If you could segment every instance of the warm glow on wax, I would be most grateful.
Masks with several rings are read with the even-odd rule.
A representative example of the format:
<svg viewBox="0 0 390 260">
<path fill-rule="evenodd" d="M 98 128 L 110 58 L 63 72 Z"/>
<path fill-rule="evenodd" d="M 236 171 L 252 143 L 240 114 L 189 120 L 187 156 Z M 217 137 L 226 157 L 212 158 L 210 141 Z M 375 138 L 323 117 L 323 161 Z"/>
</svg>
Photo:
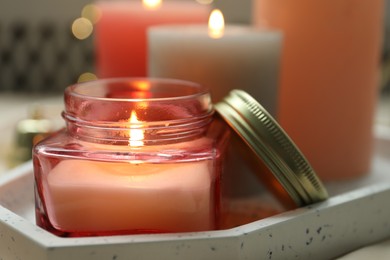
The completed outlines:
<svg viewBox="0 0 390 260">
<path fill-rule="evenodd" d="M 137 128 L 140 128 L 140 126 L 133 126 L 133 124 L 135 124 L 139 123 L 137 116 L 135 111 L 132 111 L 131 114 L 129 121 L 130 125 L 129 136 L 129 146 L 138 147 L 138 146 L 142 146 L 144 145 L 143 138 L 144 140 L 144 135 L 143 130 Z"/>
<path fill-rule="evenodd" d="M 156 9 L 160 7 L 162 3 L 162 0 L 143 0 L 143 5 L 146 9 L 150 9 L 151 10 Z"/>
<path fill-rule="evenodd" d="M 209 20 L 208 24 L 209 32 L 209 36 L 216 39 L 222 37 L 224 33 L 224 18 L 222 12 L 218 9 L 214 9 L 211 14 Z"/>
</svg>

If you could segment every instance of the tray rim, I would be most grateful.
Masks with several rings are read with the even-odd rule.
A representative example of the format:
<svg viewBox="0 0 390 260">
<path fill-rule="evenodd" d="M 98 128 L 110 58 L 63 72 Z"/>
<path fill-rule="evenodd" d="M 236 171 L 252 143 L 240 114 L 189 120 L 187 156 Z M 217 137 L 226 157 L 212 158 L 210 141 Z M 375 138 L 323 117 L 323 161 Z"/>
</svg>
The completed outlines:
<svg viewBox="0 0 390 260">
<path fill-rule="evenodd" d="M 89 249 L 104 254 L 110 254 L 112 258 L 121 257 L 137 256 L 141 259 L 153 259 L 156 255 L 150 255 L 150 249 L 159 250 L 161 259 L 182 259 L 183 255 L 188 259 L 197 259 L 201 257 L 205 259 L 257 259 L 260 255 L 269 258 L 273 251 L 276 258 L 289 259 L 290 253 L 302 259 L 311 259 L 315 256 L 322 258 L 326 256 L 333 258 L 364 246 L 390 237 L 390 207 L 383 207 L 390 196 L 390 182 L 375 183 L 333 196 L 325 201 L 288 211 L 234 228 L 224 230 L 200 232 L 165 234 L 111 236 L 72 238 L 66 238 L 58 237 L 37 226 L 29 220 L 0 205 L 0 252 L 8 248 L 14 250 L 14 254 L 28 247 L 31 252 L 35 252 L 35 258 L 30 258 L 31 253 L 19 252 L 24 256 L 10 259 L 37 259 L 58 260 L 67 259 L 71 256 L 75 259 L 95 259 L 84 255 Z M 7 174 L 0 177 L 0 188 L 33 174 L 31 161 L 12 170 Z M 308 240 L 307 236 L 316 232 L 307 232 L 319 226 L 327 230 L 325 245 L 317 237 L 312 244 L 313 236 Z M 386 146 L 390 145 L 390 128 L 376 136 L 378 141 L 385 141 Z M 353 223 L 362 225 L 360 233 L 354 234 Z M 289 237 L 290 232 L 302 234 L 293 239 Z M 291 243 L 289 252 L 284 248 L 286 241 Z M 386 152 L 385 167 L 390 161 Z M 373 218 L 373 214 L 380 214 L 379 219 Z M 222 247 L 226 250 L 222 252 L 215 249 Z M 176 253 L 179 249 L 183 251 L 182 255 Z M 349 218 L 344 214 L 352 214 Z M 332 220 L 334 224 L 327 224 Z M 20 243 L 13 243 L 15 239 Z M 376 234 L 371 232 L 377 230 Z M 181 247 L 186 244 L 186 248 Z"/>
<path fill-rule="evenodd" d="M 190 232 L 163 234 L 130 235 L 110 236 L 70 238 L 65 238 L 56 236 L 34 224 L 8 209 L 0 205 L 0 221 L 4 222 L 14 229 L 23 234 L 42 246 L 49 248 L 71 245 L 75 243 L 79 245 L 101 245 L 109 243 L 130 243 L 158 242 L 188 239 L 214 239 L 232 237 L 236 237 L 253 232 L 255 230 L 260 231 L 290 220 L 303 215 L 315 213 L 334 207 L 338 207 L 359 199 L 385 192 L 390 192 L 390 183 L 381 183 L 364 187 L 338 195 L 331 197 L 325 201 L 291 210 L 237 227 L 231 229 L 199 232 Z M 32 174 L 32 163 L 28 162 L 13 170 L 8 176 L 0 178 L 0 186 L 7 184 Z M 15 220 L 11 222 L 7 221 L 11 216 Z"/>
</svg>

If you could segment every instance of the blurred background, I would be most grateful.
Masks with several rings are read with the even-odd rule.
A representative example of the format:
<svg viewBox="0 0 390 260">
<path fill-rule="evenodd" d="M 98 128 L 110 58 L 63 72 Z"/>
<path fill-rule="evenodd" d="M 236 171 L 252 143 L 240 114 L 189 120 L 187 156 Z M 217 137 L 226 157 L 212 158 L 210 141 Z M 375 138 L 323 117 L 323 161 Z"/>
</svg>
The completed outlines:
<svg viewBox="0 0 390 260">
<path fill-rule="evenodd" d="M 96 79 L 95 72 L 94 41 L 92 7 L 93 2 L 86 0 L 36 0 L 32 1 L 22 0 L 0 0 L 0 147 L 0 174 L 10 168 L 25 160 L 30 148 L 25 143 L 31 131 L 41 132 L 52 131 L 62 126 L 60 115 L 62 108 L 62 96 L 64 88 L 71 84 L 87 80 Z M 390 95 L 390 0 L 386 0 L 386 19 L 383 26 L 384 34 L 383 51 L 381 63 L 382 69 L 382 80 L 378 90 L 382 98 L 377 117 L 378 122 L 390 125 L 389 113 L 390 107 L 388 96 Z M 251 24 L 252 19 L 251 12 L 252 0 L 198 0 L 204 4 L 210 4 L 221 9 L 224 14 L 227 23 Z M 18 150 L 21 146 L 25 151 Z M 28 118 L 36 121 L 26 121 Z"/>
<path fill-rule="evenodd" d="M 76 81 L 83 72 L 93 71 L 93 41 L 91 37 L 81 40 L 75 37 L 71 29 L 73 21 L 80 16 L 83 6 L 87 4 L 87 0 L 52 1 L 39 0 L 35 1 L 15 0 L 1 0 L 0 19 L 0 91 L 5 92 L 27 92 L 31 93 L 46 92 L 61 92 L 65 86 Z"/>
<path fill-rule="evenodd" d="M 95 70 L 94 65 L 93 22 L 91 4 L 91 0 L 37 0 L 33 1 L 19 0 L 0 0 L 0 94 L 20 92 L 27 93 L 61 93 L 66 86 L 75 82 L 93 78 Z M 251 0 L 197 0 L 203 3 L 209 3 L 223 11 L 227 23 L 233 23 L 250 24 L 252 19 L 251 12 Z M 390 70 L 390 17 L 386 16 L 384 27 L 385 35 L 383 49 L 383 80 L 381 86 L 387 92 L 389 88 Z M 386 0 L 387 4 L 386 13 L 390 13 L 390 0 Z M 194 0 L 182 0 L 186 1 L 196 1 Z"/>
<path fill-rule="evenodd" d="M 69 0 L 65 1 L 57 0 L 37 0 L 33 1 L 19 0 L 0 0 L 0 93 L 14 92 L 35 93 L 61 93 L 66 86 L 77 81 L 93 78 L 94 69 L 94 59 L 93 30 L 90 25 L 93 9 L 90 5 L 94 2 L 87 0 Z M 201 0 L 198 2 L 210 3 L 217 7 L 223 9 L 227 22 L 236 23 L 251 23 L 251 1 L 245 0 L 223 0 L 209 1 Z"/>
</svg>

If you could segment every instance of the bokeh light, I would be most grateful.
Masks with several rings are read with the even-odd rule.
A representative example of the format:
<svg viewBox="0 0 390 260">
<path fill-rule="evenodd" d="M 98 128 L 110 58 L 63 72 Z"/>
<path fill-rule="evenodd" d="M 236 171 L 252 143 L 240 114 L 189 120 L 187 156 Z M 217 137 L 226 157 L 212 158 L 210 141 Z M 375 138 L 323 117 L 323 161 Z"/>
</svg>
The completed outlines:
<svg viewBox="0 0 390 260">
<path fill-rule="evenodd" d="M 201 4 L 206 5 L 213 3 L 213 0 L 196 0 L 197 2 Z"/>
<path fill-rule="evenodd" d="M 90 20 L 82 17 L 80 18 L 75 19 L 72 25 L 72 32 L 74 36 L 78 39 L 83 40 L 87 38 L 92 34 L 93 30 L 93 26 Z"/>
<path fill-rule="evenodd" d="M 81 17 L 88 19 L 92 24 L 96 24 L 99 20 L 101 17 L 102 13 L 100 9 L 97 5 L 91 4 L 89 4 L 83 7 L 81 14 Z"/>
<path fill-rule="evenodd" d="M 95 80 L 99 79 L 98 78 L 94 73 L 88 72 L 84 72 L 86 73 L 81 74 L 79 77 L 77 82 L 79 83 Z"/>
</svg>

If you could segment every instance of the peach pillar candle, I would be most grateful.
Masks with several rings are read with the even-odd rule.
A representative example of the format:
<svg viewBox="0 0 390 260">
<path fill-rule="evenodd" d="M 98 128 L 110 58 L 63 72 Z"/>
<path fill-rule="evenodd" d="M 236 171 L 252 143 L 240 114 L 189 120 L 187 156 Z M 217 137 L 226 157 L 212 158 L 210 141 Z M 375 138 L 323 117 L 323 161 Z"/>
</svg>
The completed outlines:
<svg viewBox="0 0 390 260">
<path fill-rule="evenodd" d="M 155 230 L 177 232 L 188 230 L 198 231 L 212 229 L 214 224 L 210 217 L 213 206 L 211 191 L 211 168 L 208 161 L 169 164 L 143 164 L 121 163 L 75 160 L 64 160 L 54 167 L 48 176 L 46 190 L 49 201 L 48 212 L 49 218 L 53 220 L 52 225 L 61 230 L 73 230 L 93 232 L 98 232 L 104 230 L 136 230 L 140 228 L 149 226 Z"/>
<path fill-rule="evenodd" d="M 163 2 L 160 6 L 153 8 L 146 8 L 141 1 L 123 1 L 101 1 L 96 4 L 100 10 L 101 16 L 95 27 L 96 67 L 98 77 L 102 78 L 115 77 L 134 76 L 141 77 L 146 75 L 146 30 L 150 25 L 164 24 L 207 23 L 210 9 L 208 6 L 186 1 L 169 1 Z"/>
<path fill-rule="evenodd" d="M 382 33 L 382 22 L 384 5 L 383 0 L 340 0 L 336 1 L 306 0 L 255 0 L 254 13 L 256 26 L 270 26 L 281 29 L 284 33 L 285 41 L 281 69 L 280 92 L 278 118 L 281 124 L 300 148 L 323 180 L 345 179 L 369 173 L 372 139 L 372 126 L 377 93 Z"/>
</svg>

